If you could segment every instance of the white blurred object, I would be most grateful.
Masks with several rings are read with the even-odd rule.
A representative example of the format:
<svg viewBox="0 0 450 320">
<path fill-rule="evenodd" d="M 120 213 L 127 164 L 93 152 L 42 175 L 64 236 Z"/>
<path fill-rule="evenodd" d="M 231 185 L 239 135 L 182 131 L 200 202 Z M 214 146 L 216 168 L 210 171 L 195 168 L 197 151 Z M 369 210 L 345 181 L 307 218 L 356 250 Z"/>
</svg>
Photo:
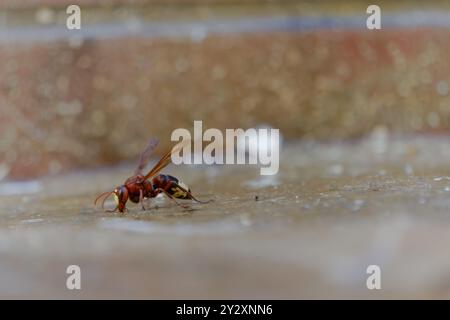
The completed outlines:
<svg viewBox="0 0 450 320">
<path fill-rule="evenodd" d="M 10 168 L 6 163 L 0 163 L 0 181 L 2 180 L 9 174 Z"/>
<path fill-rule="evenodd" d="M 372 146 L 373 151 L 377 154 L 383 154 L 387 152 L 388 146 L 389 133 L 388 129 L 384 126 L 377 126 L 379 127 L 375 127 L 370 136 L 371 137 L 370 139 Z"/>
<path fill-rule="evenodd" d="M 438 82 L 437 81 L 435 88 L 437 93 L 442 96 L 446 96 L 447 95 L 449 91 L 449 87 L 447 81 L 443 80 L 442 80 Z"/>
<path fill-rule="evenodd" d="M 48 8 L 45 7 L 38 9 L 35 14 L 35 18 L 38 23 L 43 24 L 51 24 L 55 19 L 55 12 Z"/>
<path fill-rule="evenodd" d="M 7 182 L 0 184 L 0 196 L 7 196 L 16 195 L 31 194 L 40 192 L 42 190 L 42 186 L 40 182 L 38 181 L 22 181 L 18 182 Z"/>
<path fill-rule="evenodd" d="M 277 140 L 276 136 L 271 134 L 269 138 L 265 137 L 261 135 L 253 136 L 247 136 L 242 134 L 237 137 L 237 152 L 242 152 L 248 154 L 250 150 L 258 150 L 258 153 L 269 154 L 273 145 L 277 143 L 279 144 L 279 149 L 281 149 L 283 138 L 281 133 L 279 133 L 279 139 Z M 259 129 L 267 129 L 268 132 L 271 132 L 272 127 L 264 124 L 265 125 L 260 125 L 255 128 L 258 134 Z"/>
</svg>

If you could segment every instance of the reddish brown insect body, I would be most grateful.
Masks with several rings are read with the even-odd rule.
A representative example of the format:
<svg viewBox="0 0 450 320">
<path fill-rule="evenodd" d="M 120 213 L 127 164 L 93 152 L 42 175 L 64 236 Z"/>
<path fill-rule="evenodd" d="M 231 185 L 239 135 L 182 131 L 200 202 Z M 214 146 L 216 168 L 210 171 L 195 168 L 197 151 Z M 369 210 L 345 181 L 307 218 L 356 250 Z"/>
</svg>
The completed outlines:
<svg viewBox="0 0 450 320">
<path fill-rule="evenodd" d="M 146 198 L 153 198 L 162 192 L 178 205 L 185 207 L 179 203 L 174 199 L 189 199 L 201 203 L 207 203 L 198 200 L 192 195 L 190 189 L 176 178 L 170 175 L 158 174 L 161 170 L 169 164 L 171 160 L 171 153 L 181 149 L 181 147 L 176 147 L 164 155 L 148 174 L 143 175 L 142 171 L 148 163 L 151 154 L 158 142 L 156 139 L 151 139 L 141 155 L 138 167 L 133 176 L 127 179 L 123 185 L 117 187 L 112 191 L 103 193 L 95 199 L 95 205 L 99 199 L 103 197 L 102 206 L 108 197 L 113 194 L 117 204 L 116 208 L 109 212 L 114 212 L 118 210 L 123 213 L 126 209 L 126 203 L 129 200 L 135 203 L 141 203 L 143 211 L 145 208 L 143 201 Z"/>
</svg>

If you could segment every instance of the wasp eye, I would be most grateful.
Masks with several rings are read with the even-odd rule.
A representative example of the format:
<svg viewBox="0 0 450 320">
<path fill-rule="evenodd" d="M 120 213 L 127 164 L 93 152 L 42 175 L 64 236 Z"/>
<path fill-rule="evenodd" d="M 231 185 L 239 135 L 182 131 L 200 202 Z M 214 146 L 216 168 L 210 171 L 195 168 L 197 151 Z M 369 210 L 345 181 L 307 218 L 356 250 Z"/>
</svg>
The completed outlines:
<svg viewBox="0 0 450 320">
<path fill-rule="evenodd" d="M 126 188 L 127 187 L 121 186 L 115 189 L 114 193 L 117 198 L 117 199 L 119 202 L 126 201 L 128 198 L 128 192 Z"/>
</svg>

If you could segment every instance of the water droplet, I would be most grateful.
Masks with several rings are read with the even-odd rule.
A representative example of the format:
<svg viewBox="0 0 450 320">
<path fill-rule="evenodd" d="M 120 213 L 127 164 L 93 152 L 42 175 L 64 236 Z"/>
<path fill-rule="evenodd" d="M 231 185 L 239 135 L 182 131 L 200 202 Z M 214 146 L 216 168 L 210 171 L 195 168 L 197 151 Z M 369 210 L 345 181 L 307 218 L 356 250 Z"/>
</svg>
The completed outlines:
<svg viewBox="0 0 450 320">
<path fill-rule="evenodd" d="M 386 127 L 382 126 L 378 126 L 372 131 L 371 135 L 371 139 L 372 149 L 373 149 L 375 153 L 381 154 L 385 153 L 387 149 L 388 137 L 388 130 Z"/>
<path fill-rule="evenodd" d="M 38 9 L 35 14 L 35 18 L 38 23 L 43 24 L 49 24 L 53 22 L 55 17 L 55 15 L 54 11 L 48 8 L 44 7 L 39 9 Z"/>
<path fill-rule="evenodd" d="M 73 116 L 77 115 L 81 112 L 83 107 L 82 106 L 81 102 L 77 100 L 76 100 L 69 102 L 65 102 L 63 101 L 58 104 L 56 108 L 56 110 L 60 116 Z"/>
<path fill-rule="evenodd" d="M 8 174 L 10 170 L 10 167 L 5 163 L 0 163 L 0 180 L 4 179 Z"/>
<path fill-rule="evenodd" d="M 412 175 L 414 174 L 414 170 L 412 166 L 410 164 L 406 164 L 404 168 L 405 174 L 408 175 Z"/>
<path fill-rule="evenodd" d="M 364 205 L 365 201 L 361 199 L 356 199 L 358 200 L 354 200 L 352 206 L 352 211 L 356 211 L 360 210 L 363 205 Z"/>
<path fill-rule="evenodd" d="M 207 35 L 207 31 L 205 27 L 199 25 L 193 27 L 190 33 L 191 39 L 194 42 L 200 42 L 204 40 Z"/>
<path fill-rule="evenodd" d="M 6 182 L 2 184 L 0 184 L 0 195 L 16 195 L 36 193 L 40 192 L 42 190 L 42 186 L 40 182 L 38 181 L 21 181 L 17 182 Z"/>
<path fill-rule="evenodd" d="M 253 224 L 251 220 L 248 215 L 244 215 L 240 217 L 240 222 L 243 226 L 248 227 L 252 225 Z"/>
<path fill-rule="evenodd" d="M 344 170 L 343 166 L 340 164 L 334 164 L 328 168 L 328 172 L 329 174 L 334 176 L 338 176 L 342 174 Z"/>
<path fill-rule="evenodd" d="M 438 127 L 440 123 L 440 119 L 438 114 L 434 112 L 430 112 L 427 117 L 427 122 L 430 127 L 434 128 Z"/>
<path fill-rule="evenodd" d="M 438 82 L 437 82 L 435 87 L 436 91 L 439 95 L 444 96 L 448 94 L 449 90 L 448 84 L 447 81 L 443 80 Z"/>
</svg>

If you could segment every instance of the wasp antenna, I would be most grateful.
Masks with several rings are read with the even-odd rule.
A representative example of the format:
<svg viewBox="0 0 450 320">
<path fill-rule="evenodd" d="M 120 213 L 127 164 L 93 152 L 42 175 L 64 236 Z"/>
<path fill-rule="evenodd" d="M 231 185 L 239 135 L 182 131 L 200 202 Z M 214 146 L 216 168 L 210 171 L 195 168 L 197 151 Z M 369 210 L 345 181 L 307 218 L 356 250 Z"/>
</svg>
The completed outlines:
<svg viewBox="0 0 450 320">
<path fill-rule="evenodd" d="M 108 198 L 110 194 L 114 192 L 112 191 L 107 191 L 109 192 L 105 192 L 101 194 L 95 199 L 94 204 L 95 205 L 96 205 L 98 200 L 103 197 L 103 196 L 108 195 Z M 107 198 L 106 196 L 105 200 Z"/>
<path fill-rule="evenodd" d="M 110 195 L 114 193 L 114 191 L 110 191 L 112 192 L 109 192 L 107 196 L 103 198 L 102 205 L 101 205 L 103 210 L 105 210 L 104 208 L 104 204 L 106 200 L 107 200 Z M 114 212 L 116 210 L 115 208 Z"/>
</svg>

